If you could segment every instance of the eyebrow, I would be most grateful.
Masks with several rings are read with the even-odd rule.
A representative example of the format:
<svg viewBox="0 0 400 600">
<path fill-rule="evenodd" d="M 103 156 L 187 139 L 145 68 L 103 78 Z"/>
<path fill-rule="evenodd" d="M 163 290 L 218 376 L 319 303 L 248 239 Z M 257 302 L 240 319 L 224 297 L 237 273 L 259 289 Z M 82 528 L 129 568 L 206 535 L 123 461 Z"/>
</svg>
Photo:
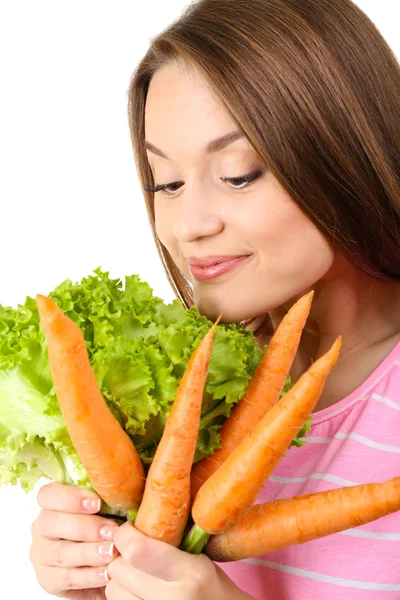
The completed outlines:
<svg viewBox="0 0 400 600">
<path fill-rule="evenodd" d="M 208 143 L 204 151 L 208 154 L 215 153 L 221 151 L 227 147 L 227 146 L 244 137 L 244 134 L 240 131 L 234 131 L 227 134 Z M 158 148 L 149 142 L 145 140 L 145 148 L 154 154 L 158 156 L 167 160 L 171 160 Z"/>
</svg>

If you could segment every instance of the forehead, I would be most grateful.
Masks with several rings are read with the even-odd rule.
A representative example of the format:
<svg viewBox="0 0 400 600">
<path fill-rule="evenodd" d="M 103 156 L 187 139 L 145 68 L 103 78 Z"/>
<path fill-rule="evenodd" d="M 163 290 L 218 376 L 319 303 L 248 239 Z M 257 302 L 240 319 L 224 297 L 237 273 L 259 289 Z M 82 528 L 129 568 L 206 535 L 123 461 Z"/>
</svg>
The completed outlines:
<svg viewBox="0 0 400 600">
<path fill-rule="evenodd" d="M 204 127 L 207 123 L 211 126 L 231 129 L 235 128 L 235 124 L 229 113 L 213 92 L 210 86 L 200 72 L 193 67 L 185 67 L 169 63 L 156 72 L 151 81 L 148 92 L 145 110 L 145 119 L 146 137 L 153 136 L 161 130 L 168 128 L 168 123 L 180 129 L 191 128 L 199 121 Z"/>
<path fill-rule="evenodd" d="M 228 111 L 216 96 L 207 81 L 195 67 L 187 67 L 174 64 L 169 64 L 156 72 L 150 84 L 146 105 L 145 118 L 145 132 L 146 144 L 152 151 L 151 156 L 157 155 L 180 162 L 191 159 L 200 160 L 205 154 L 211 156 L 210 152 L 218 152 L 229 145 L 218 143 L 220 139 L 236 133 L 237 143 L 231 146 L 234 139 L 230 139 L 229 152 L 248 151 L 250 146 L 237 124 L 230 115 Z M 214 149 L 213 143 L 217 142 Z"/>
<path fill-rule="evenodd" d="M 181 99 L 184 103 L 191 100 L 200 99 L 206 100 L 212 98 L 212 91 L 206 80 L 201 73 L 196 67 L 182 64 L 169 63 L 157 70 L 154 74 L 150 82 L 146 104 L 146 109 L 149 109 L 156 102 L 174 99 L 178 103 Z"/>
</svg>

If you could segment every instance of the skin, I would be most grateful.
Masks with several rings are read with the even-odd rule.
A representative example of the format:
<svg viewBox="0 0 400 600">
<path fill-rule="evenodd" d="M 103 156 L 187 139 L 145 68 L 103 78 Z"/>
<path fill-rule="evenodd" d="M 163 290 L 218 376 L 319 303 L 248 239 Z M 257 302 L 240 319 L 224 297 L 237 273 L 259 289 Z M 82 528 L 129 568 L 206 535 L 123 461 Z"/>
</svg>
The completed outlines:
<svg viewBox="0 0 400 600">
<path fill-rule="evenodd" d="M 146 140 L 161 150 L 168 160 L 149 150 L 148 158 L 156 184 L 178 184 L 155 194 L 156 232 L 180 270 L 193 284 L 195 299 L 200 311 L 213 319 L 221 312 L 225 321 L 242 321 L 269 313 L 273 328 L 259 337 L 258 343 L 263 347 L 291 305 L 301 296 L 313 288 L 315 293 L 312 308 L 291 373 L 294 382 L 310 363 L 328 350 L 338 335 L 343 335 L 341 356 L 329 378 L 316 410 L 332 405 L 356 389 L 386 357 L 400 337 L 400 284 L 374 280 L 361 273 L 340 254 L 302 212 L 287 192 L 266 168 L 243 137 L 218 152 L 208 153 L 204 149 L 210 141 L 237 130 L 237 126 L 200 74 L 191 68 L 170 64 L 159 70 L 151 82 L 146 107 Z M 38 499 L 41 510 L 32 528 L 31 558 L 40 584 L 48 593 L 77 600 L 208 600 L 212 598 L 235 600 L 252 600 L 250 596 L 235 586 L 221 570 L 205 556 L 192 556 L 161 542 L 145 537 L 128 523 L 113 528 L 114 553 L 100 556 L 98 549 L 105 542 L 99 530 L 110 521 L 82 508 L 82 497 L 97 497 L 85 490 L 53 483 L 40 488 Z M 186 258 L 244 254 L 251 257 L 239 267 L 215 280 L 200 282 L 192 276 Z M 220 178 L 244 176 L 257 170 L 262 173 L 260 178 L 238 190 Z M 105 580 L 105 566 L 111 579 Z"/>
<path fill-rule="evenodd" d="M 77 600 L 194 600 L 208 600 L 212 598 L 235 600 L 255 600 L 251 596 L 236 587 L 220 568 L 204 555 L 196 556 L 185 553 L 163 542 L 149 538 L 138 531 L 128 522 L 120 526 L 111 520 L 95 514 L 96 508 L 85 510 L 81 504 L 84 497 L 95 501 L 99 496 L 85 489 L 54 483 L 43 485 L 38 494 L 40 512 L 32 527 L 31 558 L 39 583 L 46 592 L 55 596 Z M 104 550 L 111 543 L 115 544 L 112 554 L 104 554 Z M 103 528 L 111 532 L 111 537 L 102 535 Z"/>
<path fill-rule="evenodd" d="M 155 193 L 156 233 L 178 267 L 193 284 L 195 300 L 200 312 L 214 319 L 221 311 L 225 322 L 235 322 L 262 314 L 299 295 L 327 273 L 334 261 L 334 254 L 324 237 L 302 212 L 258 157 L 244 137 L 219 152 L 208 154 L 203 151 L 209 141 L 239 129 L 231 118 L 213 96 L 212 92 L 198 74 L 170 64 L 155 74 L 147 98 L 145 127 L 147 140 L 162 150 L 172 160 L 166 160 L 148 150 L 148 158 L 156 183 L 184 182 L 176 193 L 168 190 Z M 251 258 L 243 266 L 220 278 L 205 282 L 197 281 L 191 274 L 187 261 L 188 256 L 203 257 L 211 255 L 242 255 L 251 254 Z M 258 170 L 262 170 L 262 177 L 241 189 L 231 183 L 222 182 L 220 177 L 239 177 Z M 234 293 L 235 301 L 227 301 Z"/>
<path fill-rule="evenodd" d="M 236 322 L 270 313 L 273 329 L 257 339 L 261 347 L 265 345 L 289 308 L 298 298 L 312 289 L 315 293 L 312 308 L 291 374 L 294 382 L 312 362 L 328 350 L 338 335 L 344 336 L 340 358 L 328 381 L 316 410 L 329 406 L 352 392 L 366 379 L 388 354 L 400 337 L 400 283 L 384 282 L 368 277 L 348 262 L 340 252 L 331 246 L 324 236 L 300 209 L 285 189 L 264 165 L 245 139 L 238 140 L 219 152 L 208 154 L 204 149 L 210 141 L 236 130 L 237 126 L 199 72 L 188 65 L 168 64 L 156 73 L 150 85 L 146 108 L 146 140 L 163 152 L 168 160 L 149 150 L 148 159 L 156 184 L 183 182 L 155 194 L 155 213 L 157 234 L 181 272 L 192 282 L 196 306 L 211 319 L 221 312 L 224 320 Z M 224 255 L 251 254 L 250 259 L 234 270 L 215 280 L 203 282 L 194 279 L 186 258 Z M 264 171 L 260 178 L 239 190 L 220 178 L 244 176 L 258 169 Z"/>
</svg>

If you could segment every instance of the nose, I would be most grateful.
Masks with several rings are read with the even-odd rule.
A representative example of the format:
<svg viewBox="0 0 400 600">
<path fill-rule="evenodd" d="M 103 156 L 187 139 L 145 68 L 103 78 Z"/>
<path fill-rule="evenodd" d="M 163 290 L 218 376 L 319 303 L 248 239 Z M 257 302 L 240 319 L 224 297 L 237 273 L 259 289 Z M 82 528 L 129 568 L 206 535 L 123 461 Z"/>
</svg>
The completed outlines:
<svg viewBox="0 0 400 600">
<path fill-rule="evenodd" d="M 182 197 L 182 201 L 175 217 L 174 228 L 174 233 L 177 239 L 183 243 L 190 243 L 204 237 L 208 237 L 216 235 L 222 231 L 224 227 L 224 223 L 218 213 L 218 204 L 215 198 L 212 198 L 203 190 L 196 191 L 187 189 Z"/>
</svg>

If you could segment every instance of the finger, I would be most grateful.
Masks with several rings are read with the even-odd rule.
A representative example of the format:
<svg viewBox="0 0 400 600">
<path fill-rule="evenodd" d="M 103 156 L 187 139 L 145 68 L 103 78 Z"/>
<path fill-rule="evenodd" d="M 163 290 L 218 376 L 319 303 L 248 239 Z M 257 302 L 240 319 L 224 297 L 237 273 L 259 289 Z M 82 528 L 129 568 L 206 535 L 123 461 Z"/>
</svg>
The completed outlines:
<svg viewBox="0 0 400 600">
<path fill-rule="evenodd" d="M 33 547 L 32 545 L 31 558 L 31 562 L 45 566 L 53 566 L 67 568 L 75 568 L 85 566 L 95 567 L 106 566 L 119 555 L 112 542 L 89 543 L 60 540 L 53 541 L 41 537 Z"/>
<path fill-rule="evenodd" d="M 176 583 L 163 580 L 157 578 L 128 564 L 120 555 L 107 566 L 107 573 L 108 577 L 116 582 L 131 594 L 135 594 L 144 600 L 148 600 L 161 599 L 166 600 L 176 598 L 174 591 L 176 587 Z"/>
<path fill-rule="evenodd" d="M 86 567 L 82 567 L 78 569 L 67 569 L 56 567 L 39 566 L 36 570 L 36 576 L 39 583 L 46 592 L 53 595 L 57 595 L 68 590 L 72 590 L 98 588 L 104 587 L 109 580 L 105 567 L 96 568 Z"/>
<path fill-rule="evenodd" d="M 107 600 L 143 600 L 138 596 L 131 593 L 114 580 L 110 580 L 105 589 L 105 595 Z"/>
<path fill-rule="evenodd" d="M 52 482 L 41 487 L 37 495 L 37 500 L 41 508 L 77 514 L 92 514 L 98 512 L 101 508 L 102 502 L 99 496 L 94 492 L 88 489 L 79 487 Z"/>
<path fill-rule="evenodd" d="M 134 567 L 158 578 L 170 581 L 178 581 L 185 570 L 198 570 L 202 567 L 203 561 L 210 561 L 207 557 L 203 555 L 196 556 L 182 551 L 164 542 L 152 539 L 138 531 L 130 522 L 126 522 L 124 525 L 120 526 L 115 534 L 114 541 L 116 547 L 126 562 Z"/>
<path fill-rule="evenodd" d="M 106 518 L 95 515 L 84 515 L 64 513 L 51 510 L 42 510 L 35 521 L 32 528 L 33 537 L 37 533 L 43 537 L 55 540 L 62 539 L 79 542 L 93 542 L 105 539 L 111 540 L 113 536 L 118 529 L 118 524 Z"/>
</svg>

